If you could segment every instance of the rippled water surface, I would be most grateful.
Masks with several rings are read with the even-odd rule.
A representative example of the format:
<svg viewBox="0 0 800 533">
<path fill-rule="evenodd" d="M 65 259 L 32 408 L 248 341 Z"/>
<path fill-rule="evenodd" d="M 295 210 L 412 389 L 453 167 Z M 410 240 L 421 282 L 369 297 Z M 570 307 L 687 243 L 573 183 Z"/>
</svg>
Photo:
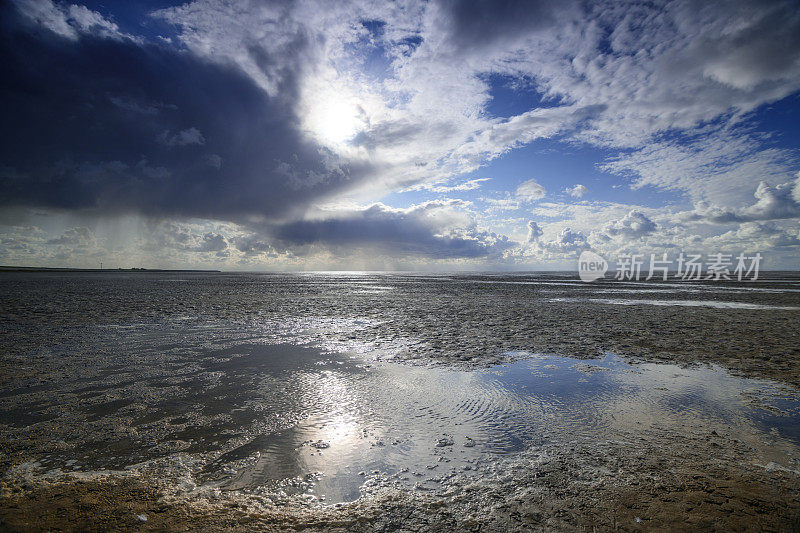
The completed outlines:
<svg viewBox="0 0 800 533">
<path fill-rule="evenodd" d="M 800 440 L 800 401 L 784 398 L 786 392 L 771 384 L 732 377 L 717 368 L 684 369 L 673 365 L 648 364 L 630 365 L 611 354 L 596 362 L 557 357 L 533 356 L 514 363 L 472 372 L 410 367 L 383 362 L 359 371 L 322 371 L 313 386 L 319 397 L 306 420 L 287 431 L 259 437 L 243 446 L 241 454 L 260 452 L 260 458 L 236 477 L 233 486 L 242 487 L 314 472 L 322 473 L 308 489 L 335 501 L 357 498 L 362 475 L 372 470 L 393 474 L 417 488 L 435 490 L 437 482 L 456 472 L 471 470 L 501 454 L 513 453 L 548 442 L 566 441 L 578 435 L 612 439 L 617 431 L 654 427 L 682 432 L 717 430 L 734 433 L 764 454 L 765 458 L 791 463 Z"/>
</svg>

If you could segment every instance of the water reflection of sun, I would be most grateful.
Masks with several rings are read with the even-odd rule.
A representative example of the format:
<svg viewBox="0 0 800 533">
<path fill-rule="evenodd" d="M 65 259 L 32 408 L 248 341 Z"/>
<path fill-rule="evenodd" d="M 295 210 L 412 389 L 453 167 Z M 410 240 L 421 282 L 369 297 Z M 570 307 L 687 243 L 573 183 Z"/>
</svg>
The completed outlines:
<svg viewBox="0 0 800 533">
<path fill-rule="evenodd" d="M 356 403 L 356 399 L 347 384 L 338 373 L 331 371 L 324 371 L 317 382 L 317 393 L 320 398 L 324 398 L 328 408 L 326 413 L 322 414 L 320 423 L 317 430 L 317 439 L 325 441 L 331 445 L 342 445 L 353 444 L 359 437 L 361 423 Z"/>
<path fill-rule="evenodd" d="M 359 431 L 359 425 L 358 421 L 354 416 L 346 414 L 340 414 L 332 417 L 325 421 L 318 432 L 319 439 L 328 442 L 332 445 L 345 445 L 354 443 L 358 439 Z"/>
</svg>

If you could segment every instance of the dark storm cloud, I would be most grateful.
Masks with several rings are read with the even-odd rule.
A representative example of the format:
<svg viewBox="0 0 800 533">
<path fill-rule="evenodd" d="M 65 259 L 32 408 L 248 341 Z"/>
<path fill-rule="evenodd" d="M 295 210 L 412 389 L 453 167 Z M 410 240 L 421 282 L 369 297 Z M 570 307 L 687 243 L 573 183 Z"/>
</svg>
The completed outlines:
<svg viewBox="0 0 800 533">
<path fill-rule="evenodd" d="M 238 70 L 209 62 L 165 44 L 144 43 L 132 38 L 88 33 L 60 34 L 24 17 L 11 5 L 4 3 L 0 17 L 0 103 L 3 120 L 0 132 L 0 206 L 25 206 L 132 211 L 164 216 L 179 215 L 236 220 L 252 213 L 276 217 L 362 179 L 365 169 L 348 166 L 301 136 L 294 113 L 301 62 L 294 62 L 294 70 L 283 69 L 278 93 L 270 97 Z M 259 61 L 268 69 L 275 59 L 260 54 Z M 298 50 L 304 47 L 304 35 L 298 33 L 294 45 Z M 294 179 L 286 180 L 287 167 Z"/>
<path fill-rule="evenodd" d="M 327 248 L 370 248 L 402 254 L 426 256 L 440 258 L 475 258 L 498 254 L 515 245 L 504 236 L 478 230 L 473 227 L 453 226 L 449 218 L 454 215 L 449 209 L 450 205 L 445 202 L 433 202 L 403 210 L 397 210 L 378 204 L 363 210 L 355 210 L 333 218 L 292 222 L 274 228 L 274 236 L 278 241 L 291 248 L 313 245 L 321 245 Z"/>
</svg>

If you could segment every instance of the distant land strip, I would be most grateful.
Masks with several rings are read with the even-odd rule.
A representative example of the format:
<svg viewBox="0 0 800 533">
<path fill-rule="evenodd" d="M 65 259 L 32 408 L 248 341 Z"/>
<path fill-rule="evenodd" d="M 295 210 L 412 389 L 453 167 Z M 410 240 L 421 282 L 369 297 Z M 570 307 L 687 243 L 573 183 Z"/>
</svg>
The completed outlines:
<svg viewBox="0 0 800 533">
<path fill-rule="evenodd" d="M 79 272 L 102 273 L 127 272 L 136 272 L 159 273 L 169 272 L 180 273 L 215 273 L 222 272 L 219 270 L 176 269 L 168 269 L 130 268 L 79 268 L 57 267 L 37 267 L 15 266 L 0 266 L 0 272 Z"/>
</svg>

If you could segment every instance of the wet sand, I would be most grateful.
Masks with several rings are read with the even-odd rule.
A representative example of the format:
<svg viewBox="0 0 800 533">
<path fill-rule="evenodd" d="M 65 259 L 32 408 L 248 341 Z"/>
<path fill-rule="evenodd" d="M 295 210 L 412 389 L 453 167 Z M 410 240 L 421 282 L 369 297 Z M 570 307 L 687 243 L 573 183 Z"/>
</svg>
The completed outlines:
<svg viewBox="0 0 800 533">
<path fill-rule="evenodd" d="M 800 280 L 789 277 L 749 284 L 579 284 L 564 277 L 474 276 L 246 276 L 108 275 L 3 274 L 1 321 L 6 333 L 0 341 L 0 527 L 10 531 L 139 529 L 482 530 L 790 530 L 800 528 L 798 404 Z M 390 417 L 426 390 L 475 392 L 431 402 L 407 435 Z M 288 465 L 292 483 L 275 485 L 269 473 Z M 438 426 L 454 435 L 454 442 L 437 447 Z M 410 387 L 396 397 L 386 391 L 403 382 Z M 360 497 L 336 499 L 331 490 L 352 495 L 353 485 Z M 382 397 L 386 410 L 368 406 L 372 397 Z M 626 363 L 602 362 L 611 353 Z"/>
<path fill-rule="evenodd" d="M 509 470 L 498 465 L 498 475 L 480 489 L 467 486 L 440 496 L 381 487 L 353 504 L 315 508 L 268 504 L 255 497 L 214 495 L 186 500 L 167 497 L 146 477 L 69 482 L 17 491 L 3 487 L 2 526 L 11 531 L 67 530 L 248 530 L 371 531 L 397 530 L 536 531 L 568 530 L 637 531 L 643 530 L 786 531 L 800 528 L 800 487 L 795 474 L 747 463 L 747 449 L 719 435 L 710 434 L 689 440 L 675 440 L 673 435 L 646 435 L 615 443 L 577 443 L 565 449 L 543 450 Z"/>
<path fill-rule="evenodd" d="M 800 388 L 800 312 L 785 308 L 800 308 L 800 277 L 795 273 L 764 273 L 757 282 L 691 282 L 581 283 L 572 275 L 479 275 L 427 276 L 378 274 L 372 275 L 155 275 L 149 274 L 105 275 L 12 274 L 2 274 L 2 310 L 4 367 L 18 355 L 51 349 L 68 341 L 82 342 L 77 333 L 95 325 L 167 324 L 178 320 L 188 325 L 233 326 L 267 338 L 291 338 L 297 342 L 324 342 L 333 349 L 354 349 L 424 364 L 434 363 L 479 367 L 506 361 L 505 352 L 517 350 L 592 359 L 608 352 L 640 359 L 687 363 L 715 363 L 747 376 L 768 377 Z M 763 307 L 755 309 L 636 305 L 634 300 L 679 300 L 690 302 L 744 303 Z M 628 305 L 609 305 L 590 301 L 600 295 L 632 303 Z"/>
</svg>

